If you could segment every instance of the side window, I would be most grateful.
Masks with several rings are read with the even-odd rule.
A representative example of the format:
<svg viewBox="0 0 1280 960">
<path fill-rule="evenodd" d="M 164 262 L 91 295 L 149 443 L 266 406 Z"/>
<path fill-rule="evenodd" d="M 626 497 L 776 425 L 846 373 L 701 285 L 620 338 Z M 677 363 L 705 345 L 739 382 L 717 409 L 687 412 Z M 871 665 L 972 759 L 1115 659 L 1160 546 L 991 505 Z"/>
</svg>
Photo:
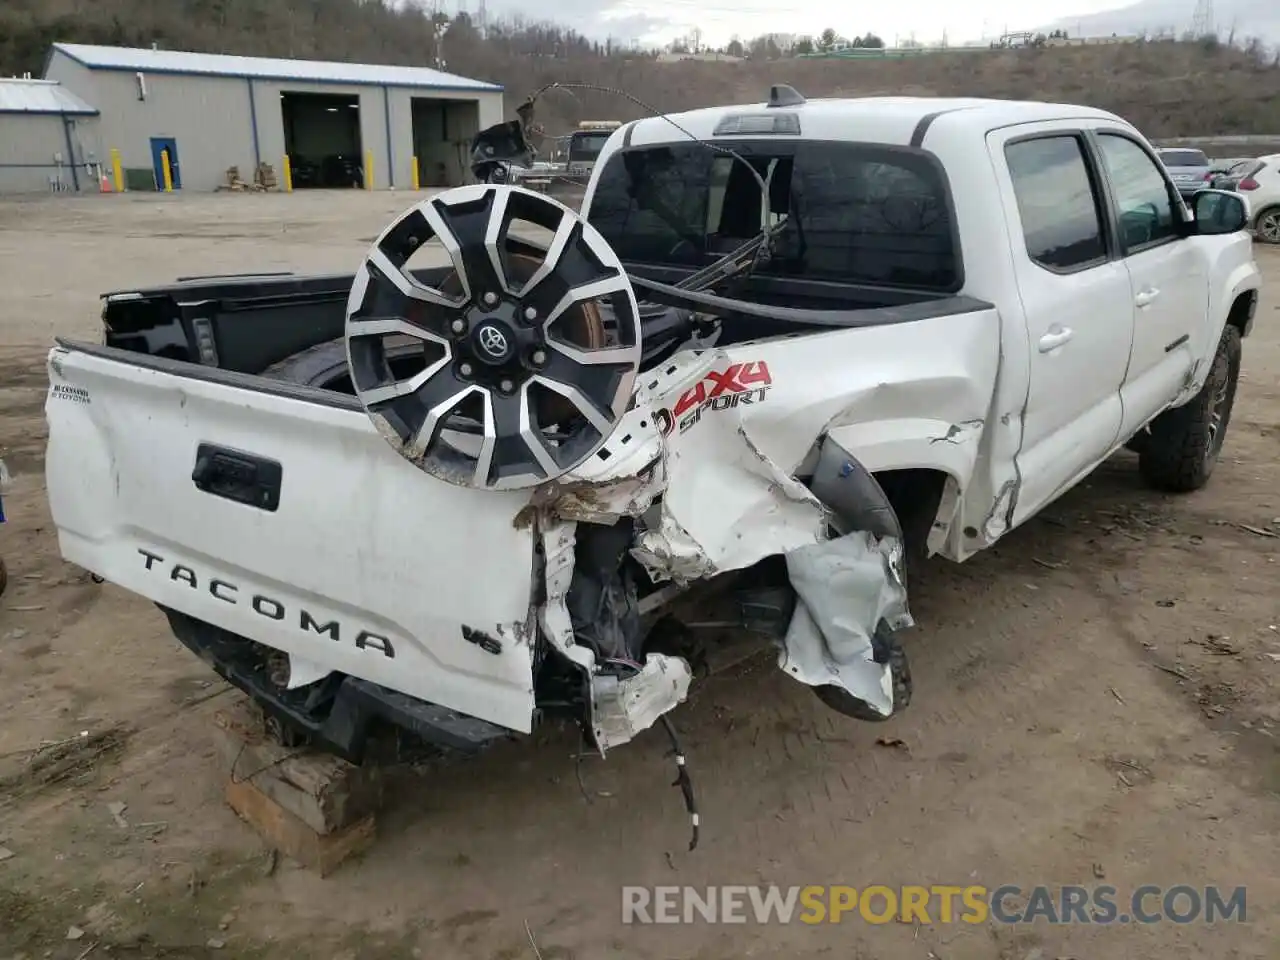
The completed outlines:
<svg viewBox="0 0 1280 960">
<path fill-rule="evenodd" d="M 1168 183 L 1157 164 L 1138 143 L 1122 135 L 1099 133 L 1098 138 L 1104 163 L 1114 192 L 1119 217 L 1120 237 L 1124 253 L 1128 254 L 1136 248 L 1178 237 L 1177 223 Z"/>
<path fill-rule="evenodd" d="M 1057 272 L 1072 272 L 1103 262 L 1106 256 L 1098 199 L 1089 172 L 1082 140 L 1075 135 L 1056 135 L 1016 142 L 1006 146 L 1005 153 L 1013 184 L 1028 255 L 1037 264 Z"/>
</svg>

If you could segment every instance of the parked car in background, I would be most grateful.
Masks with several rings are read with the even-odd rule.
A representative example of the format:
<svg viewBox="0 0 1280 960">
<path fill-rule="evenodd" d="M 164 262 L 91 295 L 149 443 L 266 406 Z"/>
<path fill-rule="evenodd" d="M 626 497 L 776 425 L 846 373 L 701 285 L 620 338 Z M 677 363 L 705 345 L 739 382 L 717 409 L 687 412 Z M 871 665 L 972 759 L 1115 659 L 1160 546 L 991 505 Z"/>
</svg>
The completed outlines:
<svg viewBox="0 0 1280 960">
<path fill-rule="evenodd" d="M 1157 155 L 1168 171 L 1175 186 L 1184 199 L 1209 186 L 1213 168 L 1206 154 L 1202 150 L 1185 148 L 1170 148 L 1157 151 Z"/>
<path fill-rule="evenodd" d="M 1248 198 L 1255 238 L 1266 243 L 1280 244 L 1280 154 L 1273 154 L 1251 161 L 1238 171 L 1234 171 L 1224 178 L 1224 189 L 1235 190 Z"/>
<path fill-rule="evenodd" d="M 320 186 L 321 173 L 319 164 L 310 158 L 300 156 L 290 157 L 290 171 L 293 188 L 310 188 Z"/>
<path fill-rule="evenodd" d="M 1238 182 L 1246 176 L 1260 161 L 1256 158 L 1244 158 L 1228 161 L 1219 161 L 1215 164 L 1209 184 L 1214 189 L 1235 190 Z"/>
<path fill-rule="evenodd" d="M 590 177 L 596 160 L 614 130 L 618 129 L 621 125 L 620 121 L 582 121 L 570 137 L 567 152 L 567 171 L 569 175 L 584 178 Z"/>
<path fill-rule="evenodd" d="M 323 158 L 320 165 L 320 178 L 323 186 L 337 188 L 364 188 L 364 172 L 362 162 L 359 157 L 343 154 L 333 154 Z"/>
</svg>

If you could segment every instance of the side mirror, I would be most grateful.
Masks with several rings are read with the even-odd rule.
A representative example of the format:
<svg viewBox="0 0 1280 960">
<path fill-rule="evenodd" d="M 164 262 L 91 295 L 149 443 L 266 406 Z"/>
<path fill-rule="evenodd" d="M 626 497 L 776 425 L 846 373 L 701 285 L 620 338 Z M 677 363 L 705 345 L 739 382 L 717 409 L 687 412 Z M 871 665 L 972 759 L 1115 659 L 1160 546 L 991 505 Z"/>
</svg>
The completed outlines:
<svg viewBox="0 0 1280 960">
<path fill-rule="evenodd" d="M 1221 235 L 1237 232 L 1245 229 L 1249 221 L 1249 210 L 1245 199 L 1238 194 L 1224 190 L 1208 189 L 1196 193 L 1193 199 L 1193 210 L 1197 233 L 1201 235 Z"/>
</svg>

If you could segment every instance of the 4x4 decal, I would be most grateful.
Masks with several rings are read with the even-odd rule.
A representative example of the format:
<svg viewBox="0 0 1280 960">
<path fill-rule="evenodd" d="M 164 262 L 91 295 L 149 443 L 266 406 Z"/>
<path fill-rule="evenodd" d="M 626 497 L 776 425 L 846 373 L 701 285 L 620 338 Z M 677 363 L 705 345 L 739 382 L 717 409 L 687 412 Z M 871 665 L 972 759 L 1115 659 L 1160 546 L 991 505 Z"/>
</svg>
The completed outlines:
<svg viewBox="0 0 1280 960">
<path fill-rule="evenodd" d="M 699 422 L 704 412 L 713 412 L 737 407 L 743 404 L 752 404 L 765 400 L 772 385 L 771 373 L 765 360 L 732 364 L 722 369 L 709 371 L 701 381 L 681 395 L 670 411 L 660 411 L 659 418 L 664 435 L 671 433 L 674 427 L 682 434 Z"/>
</svg>

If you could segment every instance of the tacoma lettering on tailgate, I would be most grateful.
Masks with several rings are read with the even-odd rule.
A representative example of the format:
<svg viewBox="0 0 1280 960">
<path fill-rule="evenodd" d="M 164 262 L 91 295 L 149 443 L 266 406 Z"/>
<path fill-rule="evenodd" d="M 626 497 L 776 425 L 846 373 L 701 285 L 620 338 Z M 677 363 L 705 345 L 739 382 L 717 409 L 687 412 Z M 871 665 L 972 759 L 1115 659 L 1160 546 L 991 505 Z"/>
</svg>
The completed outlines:
<svg viewBox="0 0 1280 960">
<path fill-rule="evenodd" d="M 344 626 L 335 618 L 323 623 L 305 608 L 300 608 L 292 614 L 283 602 L 265 594 L 242 591 L 241 587 L 227 580 L 198 574 L 192 567 L 181 563 L 171 563 L 162 556 L 138 547 L 138 552 L 143 556 L 146 570 L 166 575 L 170 581 L 185 584 L 193 590 L 204 590 L 217 599 L 233 605 L 246 604 L 257 614 L 269 620 L 281 622 L 291 618 L 302 632 L 326 636 L 337 643 L 352 635 L 353 629 Z M 354 633 L 353 641 L 357 648 L 375 650 L 390 658 L 396 657 L 391 639 L 363 628 Z"/>
</svg>

